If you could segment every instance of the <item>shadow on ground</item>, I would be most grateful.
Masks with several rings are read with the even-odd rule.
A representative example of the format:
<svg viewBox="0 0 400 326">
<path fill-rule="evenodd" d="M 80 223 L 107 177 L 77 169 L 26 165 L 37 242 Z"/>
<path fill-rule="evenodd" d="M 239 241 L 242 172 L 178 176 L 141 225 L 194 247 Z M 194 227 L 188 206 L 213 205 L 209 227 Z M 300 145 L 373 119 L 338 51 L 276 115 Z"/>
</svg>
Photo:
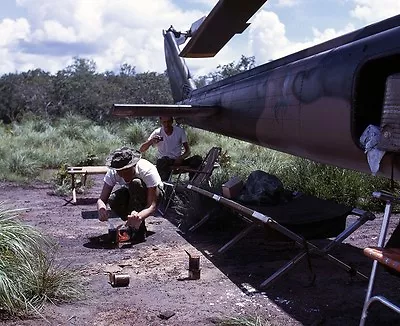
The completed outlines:
<svg viewBox="0 0 400 326">
<path fill-rule="evenodd" d="M 113 238 L 107 233 L 104 234 L 96 236 L 92 236 L 87 239 L 90 240 L 82 245 L 85 247 L 91 249 L 118 249 L 118 250 L 126 248 L 129 248 L 141 242 L 136 241 L 117 244 Z M 155 232 L 149 231 L 147 231 L 146 236 L 147 238 L 155 234 Z"/>
<path fill-rule="evenodd" d="M 223 254 L 219 254 L 218 250 L 248 225 L 237 216 L 230 215 L 226 216 L 215 216 L 193 233 L 186 230 L 179 232 L 186 240 L 200 251 L 221 271 L 246 294 L 262 301 L 262 297 L 266 296 L 274 301 L 281 309 L 304 325 L 358 325 L 368 283 L 367 279 L 357 276 L 352 272 L 348 272 L 326 258 L 313 254 L 303 259 L 293 267 L 289 265 L 289 271 L 279 277 L 267 287 L 260 288 L 260 284 L 302 251 L 294 242 L 273 232 L 268 228 L 261 226 L 255 229 Z M 350 243 L 343 243 L 329 253 L 356 269 L 368 278 L 371 270 L 372 262 L 363 255 L 362 249 Z M 398 315 L 387 308 L 377 304 L 370 309 L 367 325 L 392 325 L 399 322 Z M 400 279 L 393 276 L 382 270 L 379 274 L 375 288 L 390 298 L 400 290 Z M 378 232 L 376 227 L 364 225 L 349 238 L 357 243 L 357 237 L 374 236 Z M 317 240 L 312 242 L 322 249 L 330 240 Z M 177 224 L 177 219 L 166 216 L 171 222 Z M 182 220 L 178 222 L 182 227 Z"/>
</svg>

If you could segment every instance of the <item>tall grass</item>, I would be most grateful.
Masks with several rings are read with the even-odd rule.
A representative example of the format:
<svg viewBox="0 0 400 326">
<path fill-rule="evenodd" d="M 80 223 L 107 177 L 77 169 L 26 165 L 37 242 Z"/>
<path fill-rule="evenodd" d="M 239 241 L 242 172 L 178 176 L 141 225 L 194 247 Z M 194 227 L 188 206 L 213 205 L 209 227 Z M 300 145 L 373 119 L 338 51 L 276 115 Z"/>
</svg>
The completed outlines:
<svg viewBox="0 0 400 326">
<path fill-rule="evenodd" d="M 221 184 L 233 176 L 238 176 L 245 182 L 251 171 L 262 170 L 268 173 L 276 175 L 283 183 L 286 189 L 297 191 L 317 196 L 326 199 L 331 199 L 344 204 L 372 210 L 381 209 L 383 205 L 371 197 L 374 190 L 391 189 L 391 183 L 389 179 L 318 163 L 305 159 L 238 140 L 191 128 L 187 135 L 193 135 L 197 138 L 204 139 L 202 143 L 197 143 L 192 146 L 192 152 L 204 155 L 211 146 L 222 146 L 222 155 L 220 159 L 221 169 L 216 169 L 212 176 L 212 182 L 217 191 L 221 188 Z M 397 192 L 399 188 L 399 183 L 395 181 L 393 191 Z"/>
<path fill-rule="evenodd" d="M 66 165 L 102 165 L 111 150 L 125 145 L 137 148 L 146 140 L 151 132 L 158 124 L 157 119 L 122 120 L 98 124 L 79 116 L 70 115 L 53 122 L 40 120 L 34 117 L 28 117 L 19 124 L 8 126 L 0 125 L 0 180 L 28 181 L 40 177 L 40 171 L 44 169 L 59 169 Z M 360 205 L 365 208 L 375 207 L 375 203 L 371 198 L 371 193 L 376 190 L 390 188 L 387 179 L 316 163 L 311 161 L 275 151 L 259 146 L 195 128 L 186 127 L 192 155 L 197 154 L 204 156 L 213 145 L 222 147 L 221 168 L 216 170 L 212 178 L 217 189 L 232 176 L 237 176 L 245 180 L 253 170 L 262 170 L 275 175 L 283 181 L 285 188 L 304 192 L 350 205 Z M 152 147 L 142 156 L 150 161 L 156 162 L 156 150 Z M 398 182 L 394 184 L 398 189 Z"/>
<path fill-rule="evenodd" d="M 47 301 L 54 302 L 62 302 L 80 298 L 82 294 L 76 272 L 68 270 L 64 267 L 57 264 L 55 260 L 56 247 L 54 243 L 34 228 L 24 224 L 17 220 L 19 211 L 8 209 L 4 202 L 0 202 L 0 312 L 5 312 L 14 315 L 19 315 L 39 311 Z"/>
</svg>

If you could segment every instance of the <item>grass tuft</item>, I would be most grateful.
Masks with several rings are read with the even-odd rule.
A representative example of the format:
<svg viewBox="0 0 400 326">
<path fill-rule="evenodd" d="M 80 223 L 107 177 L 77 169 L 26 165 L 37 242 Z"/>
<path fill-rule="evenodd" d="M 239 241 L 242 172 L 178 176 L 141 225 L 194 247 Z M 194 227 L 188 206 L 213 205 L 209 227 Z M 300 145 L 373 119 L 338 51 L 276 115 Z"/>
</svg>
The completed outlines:
<svg viewBox="0 0 400 326">
<path fill-rule="evenodd" d="M 57 247 L 55 243 L 32 226 L 26 225 L 16 219 L 21 210 L 7 209 L 5 202 L 0 202 L 0 310 L 10 315 L 22 315 L 34 312 L 39 312 L 46 302 L 63 302 L 78 299 L 83 295 L 81 289 L 77 271 L 71 270 L 56 263 L 55 256 Z"/>
<path fill-rule="evenodd" d="M 99 124 L 77 115 L 69 115 L 56 121 L 43 121 L 29 116 L 20 123 L 7 126 L 0 125 L 0 156 L 4 158 L 0 163 L 0 179 L 23 182 L 41 178 L 40 169 L 58 169 L 65 165 L 103 165 L 106 157 L 113 149 L 126 145 L 136 148 L 147 139 L 150 134 L 159 124 L 157 119 L 142 119 L 111 121 Z M 387 178 L 375 177 L 368 174 L 352 171 L 313 162 L 309 160 L 282 153 L 232 138 L 186 126 L 183 126 L 187 132 L 192 155 L 198 154 L 204 157 L 211 147 L 218 146 L 222 148 L 222 155 L 220 161 L 221 168 L 213 172 L 212 179 L 214 191 L 219 192 L 222 184 L 234 176 L 240 177 L 245 181 L 252 171 L 261 170 L 277 176 L 288 190 L 295 190 L 352 206 L 357 206 L 364 209 L 374 210 L 383 208 L 370 196 L 374 190 L 389 190 L 398 194 L 399 182 L 391 184 Z M 157 151 L 152 147 L 142 156 L 155 164 Z M 57 180 L 56 193 L 65 193 L 67 186 Z"/>
<path fill-rule="evenodd" d="M 231 317 L 222 320 L 215 325 L 219 326 L 269 326 L 273 325 L 271 322 L 265 319 L 260 316 L 257 315 L 255 316 Z"/>
<path fill-rule="evenodd" d="M 27 177 L 30 177 L 38 175 L 40 169 L 39 165 L 37 161 L 30 158 L 27 154 L 19 152 L 14 152 L 5 158 L 8 169 L 11 173 Z"/>
</svg>

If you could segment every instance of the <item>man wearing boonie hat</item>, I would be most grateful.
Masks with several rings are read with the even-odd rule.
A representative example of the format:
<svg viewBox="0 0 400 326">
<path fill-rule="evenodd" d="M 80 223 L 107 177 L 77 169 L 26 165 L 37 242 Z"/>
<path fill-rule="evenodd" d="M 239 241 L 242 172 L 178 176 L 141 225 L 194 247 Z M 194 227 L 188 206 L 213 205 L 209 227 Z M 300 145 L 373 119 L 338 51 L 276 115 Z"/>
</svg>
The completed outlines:
<svg viewBox="0 0 400 326">
<path fill-rule="evenodd" d="M 153 164 L 146 160 L 141 158 L 141 153 L 133 149 L 126 147 L 113 151 L 107 159 L 106 164 L 109 168 L 104 178 L 104 182 L 100 197 L 97 202 L 97 207 L 100 221 L 108 221 L 107 202 L 114 213 L 126 222 L 126 226 L 131 230 L 133 236 L 132 241 L 141 242 L 145 240 L 146 234 L 145 219 L 153 213 L 156 209 L 159 197 L 163 194 L 163 184 L 156 168 Z M 112 191 L 116 185 L 121 186 L 113 192 Z"/>
</svg>

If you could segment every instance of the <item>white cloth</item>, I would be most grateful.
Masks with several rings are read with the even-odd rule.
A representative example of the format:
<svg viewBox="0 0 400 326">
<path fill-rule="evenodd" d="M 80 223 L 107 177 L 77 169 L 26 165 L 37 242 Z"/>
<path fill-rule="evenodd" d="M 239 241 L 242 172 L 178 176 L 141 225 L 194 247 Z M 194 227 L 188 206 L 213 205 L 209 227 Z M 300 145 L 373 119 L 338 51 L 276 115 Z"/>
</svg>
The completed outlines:
<svg viewBox="0 0 400 326">
<path fill-rule="evenodd" d="M 144 159 L 140 159 L 134 168 L 135 168 L 135 173 L 134 177 L 139 178 L 145 183 L 147 188 L 155 187 L 162 184 L 162 182 L 158 172 L 156 168 L 153 164 L 148 161 Z M 127 185 L 123 178 L 118 175 L 116 170 L 110 168 L 104 177 L 104 182 L 113 188 L 117 184 L 122 185 L 120 186 Z"/>
<path fill-rule="evenodd" d="M 162 127 L 158 128 L 152 132 L 148 139 L 148 140 L 152 139 L 156 135 L 163 137 L 163 140 L 154 145 L 158 150 L 158 158 L 166 156 L 170 158 L 175 159 L 182 155 L 182 144 L 188 142 L 187 137 L 185 131 L 181 127 L 174 125 L 173 127 L 173 131 L 171 135 L 167 135 Z"/>
<path fill-rule="evenodd" d="M 378 149 L 378 145 L 380 136 L 380 130 L 377 126 L 369 125 L 364 131 L 360 138 L 360 143 L 364 146 L 367 156 L 367 160 L 371 171 L 374 177 L 379 170 L 381 161 L 386 152 Z"/>
</svg>

